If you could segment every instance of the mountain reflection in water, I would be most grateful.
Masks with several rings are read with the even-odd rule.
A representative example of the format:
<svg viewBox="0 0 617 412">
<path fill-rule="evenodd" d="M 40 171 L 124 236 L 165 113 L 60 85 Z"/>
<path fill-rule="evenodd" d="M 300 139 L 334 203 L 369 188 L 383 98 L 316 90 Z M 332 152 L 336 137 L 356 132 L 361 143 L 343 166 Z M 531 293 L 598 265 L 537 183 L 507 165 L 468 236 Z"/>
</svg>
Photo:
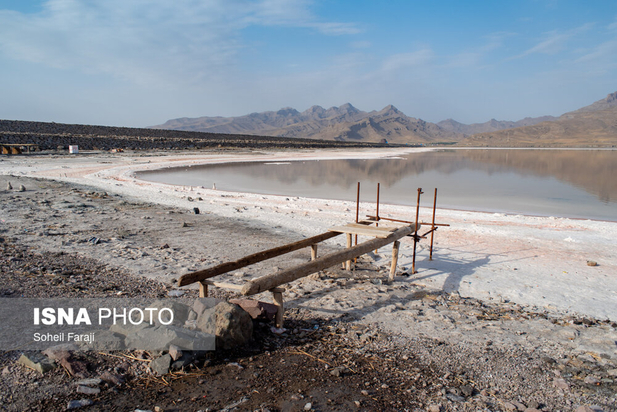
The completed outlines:
<svg viewBox="0 0 617 412">
<path fill-rule="evenodd" d="M 217 189 L 282 195 L 354 200 L 357 181 L 362 182 L 362 200 L 374 202 L 376 182 L 381 183 L 383 201 L 387 203 L 415 204 L 415 189 L 422 186 L 431 198 L 433 187 L 439 188 L 439 206 L 477 210 L 617 220 L 617 150 L 561 150 L 479 149 L 474 150 L 445 150 L 407 154 L 399 158 L 359 160 L 330 160 L 275 163 L 238 163 L 143 172 L 139 176 L 147 180 L 176 184 L 210 187 L 216 182 Z"/>
</svg>

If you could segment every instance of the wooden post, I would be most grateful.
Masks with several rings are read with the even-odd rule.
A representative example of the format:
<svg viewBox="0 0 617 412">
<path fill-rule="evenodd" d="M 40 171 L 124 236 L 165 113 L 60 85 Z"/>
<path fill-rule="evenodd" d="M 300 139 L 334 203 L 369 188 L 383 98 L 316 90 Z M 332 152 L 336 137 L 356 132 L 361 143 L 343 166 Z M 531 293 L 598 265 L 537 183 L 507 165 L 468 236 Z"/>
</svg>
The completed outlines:
<svg viewBox="0 0 617 412">
<path fill-rule="evenodd" d="M 352 247 L 352 235 L 350 234 L 346 234 L 347 242 L 347 247 L 348 249 Z M 349 261 L 346 261 L 345 268 L 348 271 L 352 270 L 351 269 L 351 260 L 347 260 Z"/>
<path fill-rule="evenodd" d="M 395 277 L 396 269 L 398 260 L 398 256 L 400 247 L 400 242 L 396 240 L 393 244 L 392 255 L 392 261 L 389 279 L 391 281 L 393 281 Z"/>
<path fill-rule="evenodd" d="M 268 275 L 263 276 L 246 282 L 241 291 L 242 295 L 248 296 L 263 292 L 293 281 L 346 261 L 396 241 L 405 236 L 414 232 L 415 228 L 412 224 L 400 228 L 394 231 L 385 238 L 377 238 L 367 241 L 348 249 L 323 256 L 315 260 L 292 268 Z"/>
<path fill-rule="evenodd" d="M 208 297 L 208 285 L 206 282 L 200 281 L 199 284 L 199 298 Z"/>
<path fill-rule="evenodd" d="M 316 259 L 317 257 L 318 246 L 317 244 L 313 244 L 312 246 L 311 244 L 311 259 L 312 261 Z"/>
<path fill-rule="evenodd" d="M 435 188 L 434 198 L 433 211 L 432 219 L 432 223 L 431 230 L 432 228 L 430 243 L 430 247 L 429 260 L 432 261 L 433 248 L 433 244 L 435 228 L 435 224 L 436 204 L 437 192 L 437 188 Z"/>
<path fill-rule="evenodd" d="M 284 305 L 283 296 L 282 292 L 286 289 L 277 287 L 270 290 L 273 295 L 274 304 L 277 306 L 277 311 L 275 320 L 275 324 L 277 328 L 283 328 L 284 310 Z"/>
</svg>

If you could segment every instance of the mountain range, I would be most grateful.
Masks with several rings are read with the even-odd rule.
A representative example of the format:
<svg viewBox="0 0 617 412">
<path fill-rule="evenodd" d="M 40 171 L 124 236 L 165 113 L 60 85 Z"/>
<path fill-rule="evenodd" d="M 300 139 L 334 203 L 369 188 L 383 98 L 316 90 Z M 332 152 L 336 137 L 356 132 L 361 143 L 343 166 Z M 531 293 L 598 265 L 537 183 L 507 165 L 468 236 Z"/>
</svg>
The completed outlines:
<svg viewBox="0 0 617 412">
<path fill-rule="evenodd" d="M 464 124 L 451 119 L 433 123 L 406 115 L 391 104 L 379 111 L 364 112 L 349 103 L 327 109 L 320 106 L 313 106 L 302 112 L 289 107 L 274 111 L 269 111 L 236 117 L 206 117 L 173 119 L 151 128 L 219 133 L 303 138 L 344 141 L 383 142 L 399 144 L 421 144 L 454 143 L 477 146 L 512 146 L 615 145 L 617 141 L 617 91 L 590 105 L 558 117 L 548 116 L 511 121 L 500 121 L 493 119 L 484 123 Z"/>
<path fill-rule="evenodd" d="M 547 121 L 532 125 L 510 129 L 476 134 L 465 139 L 461 144 L 470 146 L 505 147 L 511 146 L 532 147 L 617 147 L 617 92 L 609 94 L 605 98 L 574 111 L 566 113 L 552 121 Z"/>
</svg>

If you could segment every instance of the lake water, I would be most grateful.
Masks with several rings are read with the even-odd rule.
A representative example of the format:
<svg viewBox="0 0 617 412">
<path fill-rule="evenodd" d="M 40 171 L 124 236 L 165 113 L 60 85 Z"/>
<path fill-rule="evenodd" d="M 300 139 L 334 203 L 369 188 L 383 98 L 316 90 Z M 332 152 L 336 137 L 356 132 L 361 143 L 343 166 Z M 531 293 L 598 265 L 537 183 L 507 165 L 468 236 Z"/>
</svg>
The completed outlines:
<svg viewBox="0 0 617 412">
<path fill-rule="evenodd" d="M 215 184 L 221 190 L 356 201 L 357 181 L 361 182 L 361 201 L 375 201 L 377 182 L 381 184 L 381 203 L 415 205 L 419 186 L 425 191 L 420 205 L 431 206 L 434 188 L 438 188 L 438 207 L 458 209 L 549 216 L 584 218 L 617 221 L 617 151 L 613 150 L 501 149 L 466 149 L 462 150 L 444 150 L 407 154 L 396 158 L 361 160 L 330 160 L 271 163 L 253 162 L 171 169 L 143 172 L 138 175 L 142 179 L 171 184 L 211 187 Z"/>
</svg>

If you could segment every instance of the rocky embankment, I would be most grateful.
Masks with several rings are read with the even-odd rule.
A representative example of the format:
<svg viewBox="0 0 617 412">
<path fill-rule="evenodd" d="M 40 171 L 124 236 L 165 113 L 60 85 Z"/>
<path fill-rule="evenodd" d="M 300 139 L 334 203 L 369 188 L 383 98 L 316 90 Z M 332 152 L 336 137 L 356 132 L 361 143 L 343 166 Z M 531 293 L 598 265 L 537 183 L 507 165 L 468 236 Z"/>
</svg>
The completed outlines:
<svg viewBox="0 0 617 412">
<path fill-rule="evenodd" d="M 314 148 L 337 147 L 345 148 L 354 147 L 381 147 L 385 144 L 349 142 L 337 142 L 306 139 L 245 135 L 236 135 L 169 130 L 82 125 L 7 120 L 0 120 L 0 144 L 37 144 L 40 150 L 48 150 L 67 149 L 69 145 L 77 145 L 82 150 L 107 150 L 118 149 L 141 150 L 167 150 L 217 148 Z"/>
</svg>

